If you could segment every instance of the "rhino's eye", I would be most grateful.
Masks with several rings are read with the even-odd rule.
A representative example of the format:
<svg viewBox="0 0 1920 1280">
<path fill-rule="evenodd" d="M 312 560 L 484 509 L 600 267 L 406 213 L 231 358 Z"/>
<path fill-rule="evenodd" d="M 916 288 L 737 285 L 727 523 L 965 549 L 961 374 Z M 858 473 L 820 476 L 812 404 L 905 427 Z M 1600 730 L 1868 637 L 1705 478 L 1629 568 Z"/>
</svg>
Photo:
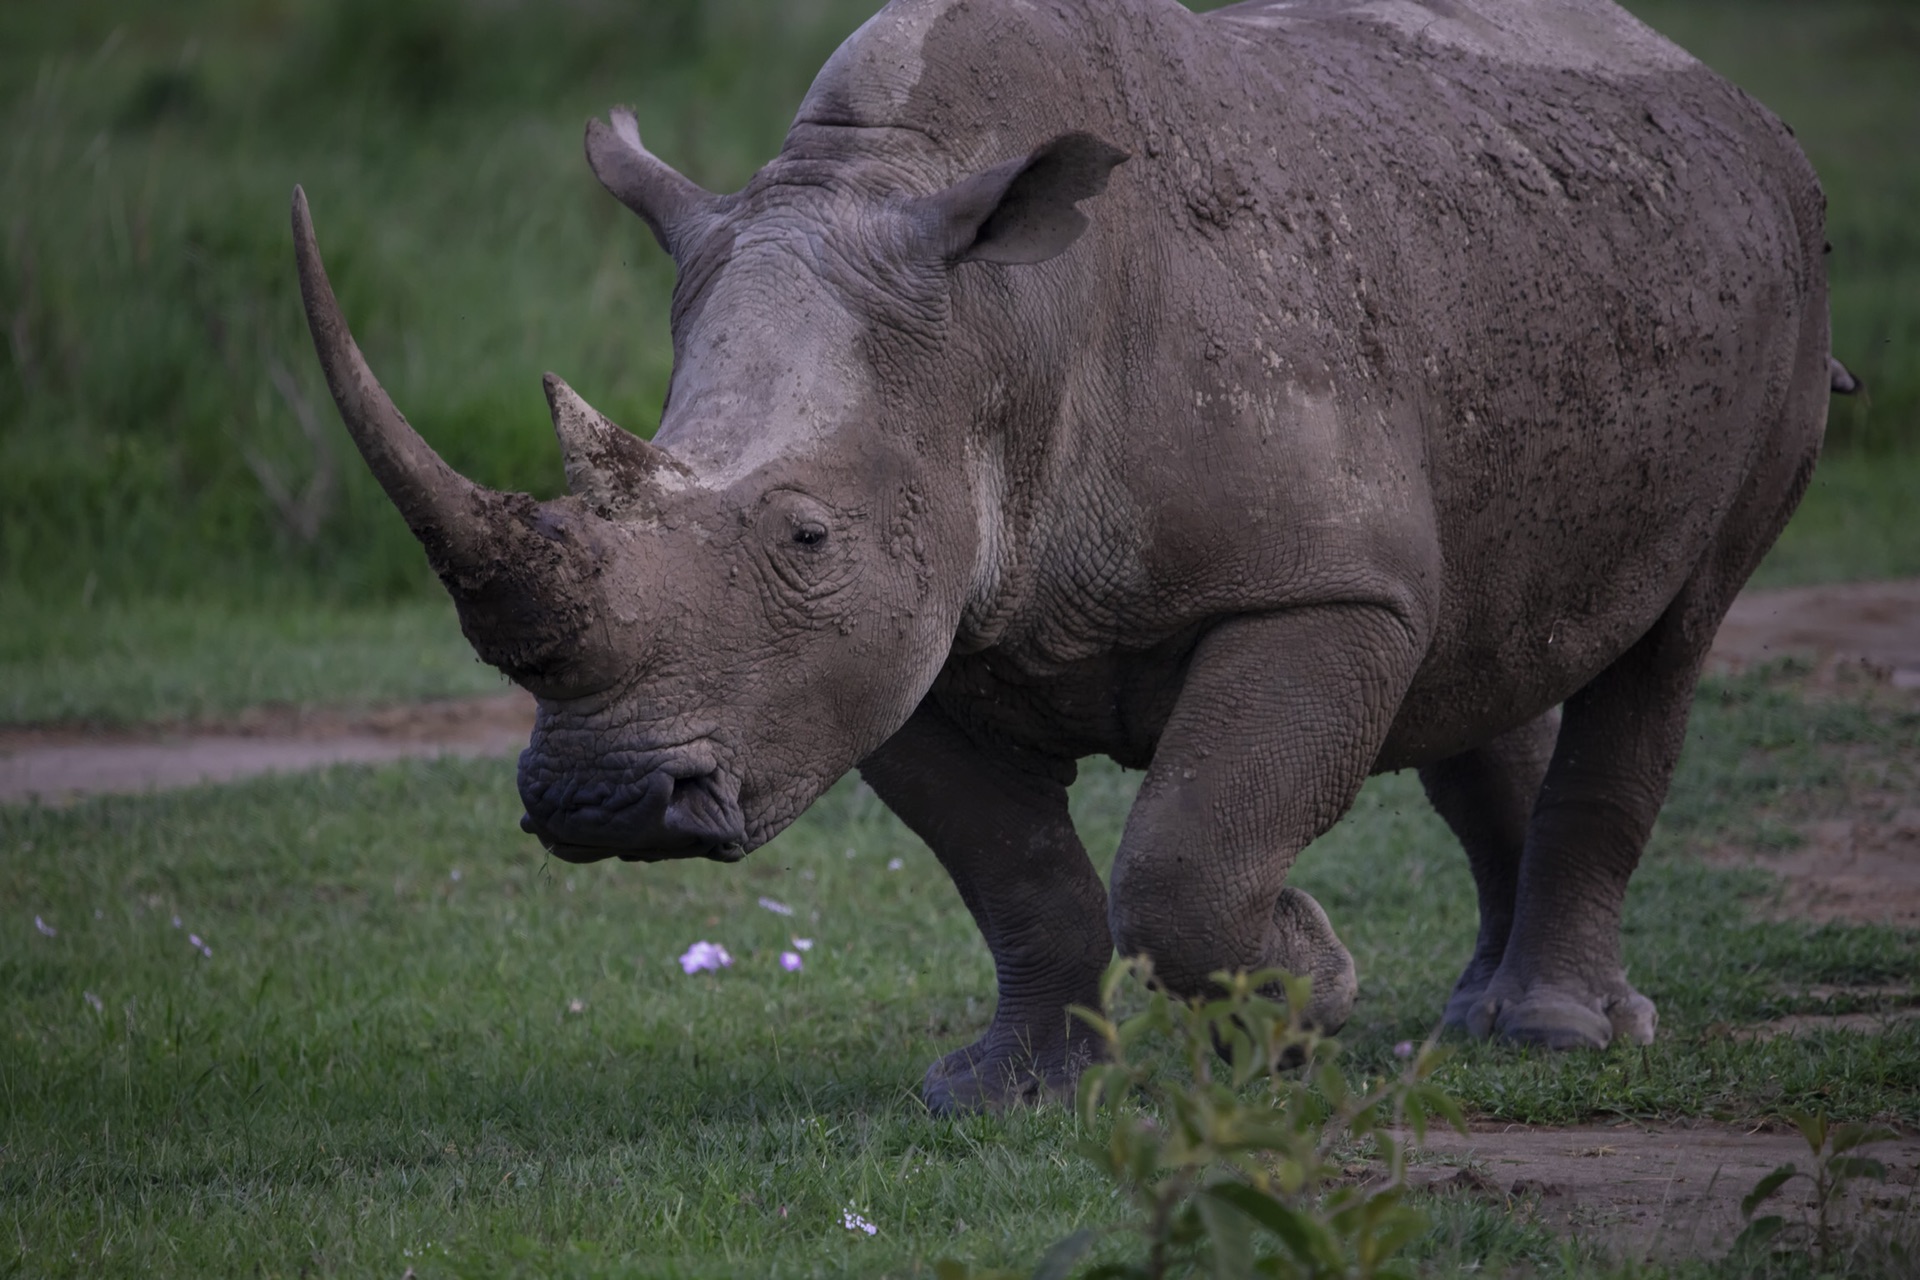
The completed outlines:
<svg viewBox="0 0 1920 1280">
<path fill-rule="evenodd" d="M 799 546 L 813 547 L 825 542 L 828 536 L 828 531 L 824 524 L 813 521 L 804 521 L 795 527 L 792 534 L 792 541 Z"/>
</svg>

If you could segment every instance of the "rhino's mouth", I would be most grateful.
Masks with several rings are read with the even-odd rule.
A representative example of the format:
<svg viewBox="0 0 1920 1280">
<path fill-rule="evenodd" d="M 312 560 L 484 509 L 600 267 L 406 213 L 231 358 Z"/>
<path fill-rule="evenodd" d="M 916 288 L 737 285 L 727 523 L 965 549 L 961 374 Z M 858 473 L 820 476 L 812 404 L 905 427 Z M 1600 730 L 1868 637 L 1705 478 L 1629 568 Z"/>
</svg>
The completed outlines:
<svg viewBox="0 0 1920 1280">
<path fill-rule="evenodd" d="M 523 759 L 521 792 L 528 810 L 521 820 L 521 829 L 536 836 L 547 851 L 566 862 L 587 863 L 616 857 L 628 861 L 650 862 L 694 858 L 733 862 L 745 857 L 745 820 L 734 789 L 713 771 L 678 777 L 673 770 L 658 767 L 637 780 L 562 775 L 550 780 Z"/>
</svg>

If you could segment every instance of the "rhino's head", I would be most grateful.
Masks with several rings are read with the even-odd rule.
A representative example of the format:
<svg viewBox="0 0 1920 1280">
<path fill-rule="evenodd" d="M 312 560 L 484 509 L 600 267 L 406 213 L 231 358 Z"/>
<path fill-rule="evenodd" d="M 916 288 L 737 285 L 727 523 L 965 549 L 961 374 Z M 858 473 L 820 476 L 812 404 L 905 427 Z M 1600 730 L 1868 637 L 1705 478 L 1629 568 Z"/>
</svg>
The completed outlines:
<svg viewBox="0 0 1920 1280">
<path fill-rule="evenodd" d="M 294 234 L 305 305 L 321 363 L 345 423 L 370 467 L 428 553 L 478 654 L 538 697 L 537 727 L 518 767 L 526 828 L 563 859 L 737 858 L 771 837 L 903 723 L 933 681 L 981 587 L 986 530 L 966 437 L 995 397 L 992 352 L 952 340 L 952 276 L 968 260 L 1031 264 L 1059 254 L 1087 224 L 1073 204 L 1101 190 L 1120 153 L 1080 133 L 926 195 L 874 187 L 873 171 L 784 156 L 737 196 L 713 197 L 647 153 L 628 113 L 589 126 L 588 157 L 607 188 L 644 218 L 680 268 L 673 313 L 675 367 L 657 444 L 622 431 L 550 374 L 545 384 L 571 495 L 547 502 L 481 488 L 454 472 L 406 423 L 361 358 L 322 269 L 303 193 L 294 192 Z"/>
</svg>

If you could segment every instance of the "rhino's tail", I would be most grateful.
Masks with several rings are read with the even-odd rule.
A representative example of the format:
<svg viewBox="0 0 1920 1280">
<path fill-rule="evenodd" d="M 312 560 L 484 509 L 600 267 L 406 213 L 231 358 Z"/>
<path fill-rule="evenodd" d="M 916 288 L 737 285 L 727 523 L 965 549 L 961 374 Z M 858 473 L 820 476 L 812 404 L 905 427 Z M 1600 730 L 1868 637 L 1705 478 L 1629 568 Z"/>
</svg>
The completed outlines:
<svg viewBox="0 0 1920 1280">
<path fill-rule="evenodd" d="M 1828 360 L 1830 375 L 1830 389 L 1833 394 L 1850 395 L 1863 391 L 1865 385 L 1863 381 L 1855 376 L 1839 361 L 1830 355 Z"/>
</svg>

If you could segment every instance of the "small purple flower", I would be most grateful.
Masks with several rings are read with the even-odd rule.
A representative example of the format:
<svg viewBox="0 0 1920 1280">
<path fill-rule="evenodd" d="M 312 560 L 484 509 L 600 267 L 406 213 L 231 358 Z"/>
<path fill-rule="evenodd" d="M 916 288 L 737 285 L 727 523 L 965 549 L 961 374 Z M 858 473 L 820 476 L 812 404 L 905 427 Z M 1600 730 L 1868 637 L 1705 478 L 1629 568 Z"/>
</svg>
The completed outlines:
<svg viewBox="0 0 1920 1280">
<path fill-rule="evenodd" d="M 788 905 L 766 896 L 760 896 L 758 900 L 758 905 L 768 911 L 783 916 L 790 916 L 794 914 L 794 909 Z"/>
<path fill-rule="evenodd" d="M 887 864 L 887 870 L 892 871 L 898 871 L 904 868 L 904 860 L 898 856 L 889 860 Z"/>
<path fill-rule="evenodd" d="M 57 936 L 58 932 L 57 928 L 46 923 L 41 916 L 36 915 L 33 920 L 37 931 L 43 935 L 49 937 Z"/>
<path fill-rule="evenodd" d="M 779 962 L 784 971 L 791 972 L 799 972 L 803 966 L 803 959 L 797 951 L 788 950 L 780 953 Z"/>
<path fill-rule="evenodd" d="M 703 940 L 695 942 L 678 960 L 685 973 L 689 975 L 704 971 L 715 971 L 733 965 L 733 958 L 723 946 Z"/>
<path fill-rule="evenodd" d="M 792 937 L 791 941 L 793 949 L 800 952 L 805 952 L 811 950 L 814 944 L 813 939 L 797 937 Z"/>
<path fill-rule="evenodd" d="M 1395 1057 L 1403 1060 L 1412 1057 L 1415 1048 L 1411 1041 L 1402 1041 L 1394 1046 L 1393 1051 Z"/>
<path fill-rule="evenodd" d="M 861 1232 L 868 1236 L 874 1236 L 877 1232 L 877 1226 L 849 1207 L 843 1211 L 842 1219 L 843 1225 L 848 1231 Z"/>
<path fill-rule="evenodd" d="M 176 929 L 182 928 L 182 922 L 181 917 L 176 914 L 171 917 L 171 926 Z"/>
</svg>

